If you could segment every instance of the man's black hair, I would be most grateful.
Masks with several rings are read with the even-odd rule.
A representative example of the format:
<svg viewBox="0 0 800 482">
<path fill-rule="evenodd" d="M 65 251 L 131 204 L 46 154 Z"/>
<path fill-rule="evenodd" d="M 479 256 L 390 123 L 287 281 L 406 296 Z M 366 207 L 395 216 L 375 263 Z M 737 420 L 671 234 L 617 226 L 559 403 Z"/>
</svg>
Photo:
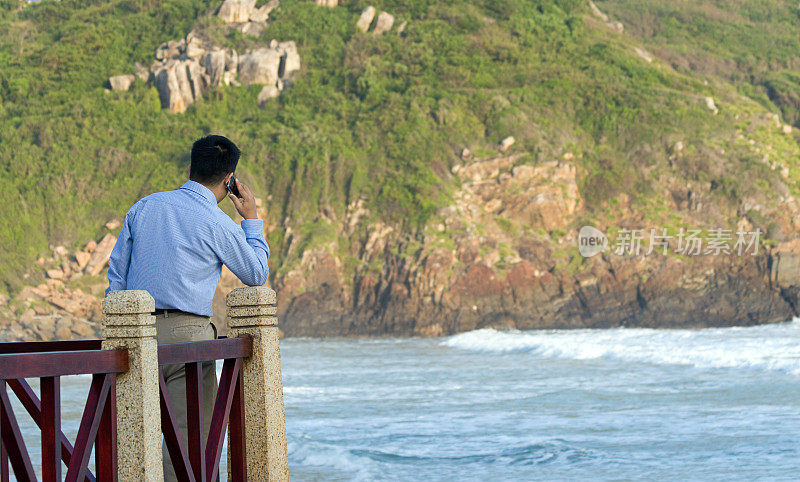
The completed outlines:
<svg viewBox="0 0 800 482">
<path fill-rule="evenodd" d="M 216 135 L 209 135 L 194 142 L 191 153 L 190 179 L 205 185 L 213 185 L 222 181 L 227 174 L 235 171 L 240 155 L 240 151 L 236 145 L 224 136 Z"/>
</svg>

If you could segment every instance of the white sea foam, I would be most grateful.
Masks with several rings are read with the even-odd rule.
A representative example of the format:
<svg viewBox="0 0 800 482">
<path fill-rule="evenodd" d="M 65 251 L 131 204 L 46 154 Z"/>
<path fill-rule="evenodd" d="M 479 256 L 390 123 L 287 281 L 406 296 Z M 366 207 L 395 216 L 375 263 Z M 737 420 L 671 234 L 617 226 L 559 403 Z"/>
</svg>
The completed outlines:
<svg viewBox="0 0 800 482">
<path fill-rule="evenodd" d="M 302 436 L 288 440 L 288 450 L 292 457 L 293 462 L 306 468 L 316 467 L 332 469 L 342 475 L 346 474 L 348 479 L 356 481 L 367 480 L 374 480 L 376 475 L 372 473 L 373 467 L 369 459 L 353 455 L 351 451 L 344 448 L 318 441 L 314 441 Z"/>
<path fill-rule="evenodd" d="M 790 322 L 752 327 L 743 327 L 689 330 L 664 330 L 627 328 L 594 330 L 565 330 L 501 331 L 490 329 L 481 329 L 452 336 L 443 341 L 440 345 L 460 349 L 492 353 L 530 352 L 541 357 L 588 360 L 604 358 L 658 364 L 678 364 L 706 368 L 748 368 L 783 372 L 800 376 L 800 318 Z"/>
</svg>

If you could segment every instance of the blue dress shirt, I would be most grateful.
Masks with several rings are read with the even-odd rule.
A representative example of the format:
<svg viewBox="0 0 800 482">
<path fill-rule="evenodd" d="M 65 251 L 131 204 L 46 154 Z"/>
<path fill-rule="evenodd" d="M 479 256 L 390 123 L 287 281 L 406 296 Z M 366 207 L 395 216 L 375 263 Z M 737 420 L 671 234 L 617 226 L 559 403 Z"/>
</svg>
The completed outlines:
<svg viewBox="0 0 800 482">
<path fill-rule="evenodd" d="M 268 259 L 270 251 L 263 234 L 263 222 L 259 219 L 244 219 L 239 226 L 219 208 L 214 193 L 200 183 L 188 181 L 180 189 L 151 194 L 136 202 L 126 214 L 122 230 L 110 256 L 108 273 L 109 285 L 105 292 L 120 290 L 146 290 L 154 297 L 156 309 L 175 309 L 203 316 L 212 316 L 212 299 L 224 264 L 246 285 L 255 286 L 264 284 L 268 278 Z"/>
</svg>

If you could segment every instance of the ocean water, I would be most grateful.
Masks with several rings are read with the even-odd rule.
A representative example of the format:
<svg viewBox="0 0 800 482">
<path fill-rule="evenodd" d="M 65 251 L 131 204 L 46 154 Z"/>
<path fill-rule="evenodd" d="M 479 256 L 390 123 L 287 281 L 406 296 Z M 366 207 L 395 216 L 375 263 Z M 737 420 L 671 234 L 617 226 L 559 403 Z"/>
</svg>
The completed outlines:
<svg viewBox="0 0 800 482">
<path fill-rule="evenodd" d="M 800 321 L 755 327 L 694 330 L 613 329 L 601 330 L 502 332 L 487 328 L 440 339 L 289 339 L 281 342 L 291 480 L 663 480 L 795 480 L 800 470 Z M 62 382 L 65 430 L 73 439 L 89 380 L 85 377 L 65 377 Z M 31 451 L 38 455 L 37 436 L 28 417 L 21 416 Z"/>
</svg>

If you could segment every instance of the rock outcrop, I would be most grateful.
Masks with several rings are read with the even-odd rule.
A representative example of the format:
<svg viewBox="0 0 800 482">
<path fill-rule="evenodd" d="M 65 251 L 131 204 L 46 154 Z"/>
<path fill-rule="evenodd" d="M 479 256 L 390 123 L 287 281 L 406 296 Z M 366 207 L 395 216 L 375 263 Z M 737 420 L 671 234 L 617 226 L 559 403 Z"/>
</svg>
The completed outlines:
<svg viewBox="0 0 800 482">
<path fill-rule="evenodd" d="M 270 98 L 277 97 L 284 88 L 284 80 L 290 77 L 300 69 L 300 59 L 294 42 L 273 42 L 272 48 L 264 48 L 247 52 L 239 58 L 238 67 L 239 81 L 244 85 L 260 84 L 264 86 L 258 97 L 258 102 L 261 106 Z"/>
<path fill-rule="evenodd" d="M 240 55 L 234 50 L 221 48 L 214 45 L 200 32 L 192 31 L 184 40 L 164 42 L 156 49 L 155 58 L 149 69 L 147 78 L 158 91 L 162 107 L 174 113 L 183 113 L 195 102 L 201 99 L 206 92 L 222 85 L 258 84 L 267 86 L 257 100 L 261 104 L 266 94 L 281 93 L 288 79 L 300 70 L 300 57 L 294 41 L 279 42 L 272 40 L 269 46 L 247 51 Z M 265 7 L 274 8 L 278 2 L 271 2 L 259 9 L 249 9 L 252 2 L 225 2 L 228 18 L 240 18 L 240 12 L 247 11 L 247 19 L 259 18 Z M 112 85 L 129 87 L 128 81 L 133 82 L 134 75 L 112 76 Z"/>
<path fill-rule="evenodd" d="M 279 77 L 279 70 L 281 57 L 278 51 L 274 49 L 264 48 L 251 51 L 240 56 L 238 70 L 240 82 L 244 85 L 258 84 L 269 85 L 274 85 L 277 81 Z"/>
<path fill-rule="evenodd" d="M 294 41 L 278 42 L 275 48 L 281 56 L 279 70 L 279 76 L 282 80 L 290 76 L 301 69 L 300 58 L 296 45 Z"/>
<path fill-rule="evenodd" d="M 101 306 L 104 290 L 108 285 L 107 280 L 99 276 L 106 266 L 116 240 L 114 234 L 108 233 L 99 242 L 91 241 L 72 255 L 62 246 L 53 247 L 51 258 L 40 258 L 37 262 L 47 277 L 45 281 L 35 286 L 26 286 L 12 298 L 0 295 L 0 339 L 7 341 L 26 341 L 83 338 L 97 338 L 103 317 Z M 113 220 L 106 224 L 113 229 L 119 228 L 119 220 Z"/>
<path fill-rule="evenodd" d="M 501 152 L 507 152 L 515 142 L 515 138 L 512 136 L 511 136 L 504 138 L 500 143 L 499 148 Z"/>
<path fill-rule="evenodd" d="M 511 163 L 501 161 L 516 159 L 516 157 L 500 158 L 496 161 L 469 165 L 457 171 L 458 177 L 464 181 L 462 189 L 480 203 L 485 212 L 498 215 L 532 227 L 550 231 L 568 224 L 582 204 L 577 183 L 577 173 L 575 165 L 554 161 L 535 166 L 525 165 L 516 166 L 507 171 Z"/>
<path fill-rule="evenodd" d="M 117 75 L 119 76 L 114 76 L 109 79 L 109 82 L 113 90 L 118 91 L 125 91 L 129 90 L 134 81 L 136 77 L 133 75 Z"/>
<path fill-rule="evenodd" d="M 374 18 L 376 9 L 372 6 L 367 6 L 362 12 L 357 22 L 356 27 L 363 32 L 367 32 Z"/>
<path fill-rule="evenodd" d="M 704 101 L 707 109 L 716 115 L 719 111 L 713 98 L 711 97 L 705 97 Z"/>
<path fill-rule="evenodd" d="M 592 0 L 589 0 L 589 5 L 592 12 L 596 17 L 606 24 L 607 27 L 621 34 L 624 30 L 624 25 L 620 22 L 611 20 L 605 13 L 600 10 Z"/>
<path fill-rule="evenodd" d="M 643 49 L 639 47 L 635 47 L 634 50 L 637 55 L 648 63 L 652 63 L 653 59 L 652 55 L 650 53 Z"/>
<path fill-rule="evenodd" d="M 257 98 L 257 101 L 260 107 L 262 107 L 271 99 L 280 96 L 280 90 L 278 86 L 274 85 L 265 85 L 260 92 Z"/>
<path fill-rule="evenodd" d="M 392 26 L 394 25 L 395 17 L 387 12 L 382 12 L 375 18 L 376 10 L 374 6 L 367 6 L 362 12 L 356 24 L 357 29 L 363 32 L 368 32 L 374 20 L 375 20 L 372 33 L 380 35 L 391 30 Z M 403 29 L 405 29 L 406 21 L 403 24 Z"/>
<path fill-rule="evenodd" d="M 94 249 L 83 271 L 90 276 L 97 276 L 107 264 L 111 253 L 116 242 L 116 237 L 108 232 L 101 240 Z"/>
<path fill-rule="evenodd" d="M 255 8 L 256 0 L 225 0 L 218 11 L 218 16 L 224 21 L 228 23 L 240 23 L 249 22 L 251 14 Z"/>
<path fill-rule="evenodd" d="M 394 23 L 394 16 L 386 12 L 381 12 L 378 16 L 376 22 L 373 33 L 377 35 L 383 34 L 391 29 Z"/>
<path fill-rule="evenodd" d="M 255 8 L 256 0 L 225 0 L 218 11 L 218 15 L 225 23 L 244 23 L 253 22 L 262 23 L 268 20 L 270 12 L 279 6 L 279 0 L 272 0 L 268 2 L 260 8 Z"/>
<path fill-rule="evenodd" d="M 197 61 L 193 59 L 182 60 L 170 59 L 158 68 L 154 73 L 156 87 L 159 93 L 162 106 L 174 113 L 184 112 L 190 105 L 201 98 L 207 85 L 207 82 Z"/>
</svg>

